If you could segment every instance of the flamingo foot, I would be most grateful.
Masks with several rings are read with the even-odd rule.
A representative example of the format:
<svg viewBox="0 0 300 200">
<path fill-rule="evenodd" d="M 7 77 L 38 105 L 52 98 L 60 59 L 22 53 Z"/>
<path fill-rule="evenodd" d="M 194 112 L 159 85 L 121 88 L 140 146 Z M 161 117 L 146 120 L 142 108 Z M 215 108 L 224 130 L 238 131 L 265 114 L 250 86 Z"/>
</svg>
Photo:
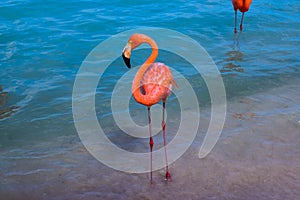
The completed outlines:
<svg viewBox="0 0 300 200">
<path fill-rule="evenodd" d="M 243 27 L 241 23 L 240 26 L 240 31 L 242 32 Z"/>
<path fill-rule="evenodd" d="M 234 33 L 236 34 L 237 33 L 237 29 L 235 27 L 234 29 Z"/>
<path fill-rule="evenodd" d="M 170 180 L 171 180 L 171 175 L 169 171 L 168 172 L 167 170 L 166 175 L 165 177 L 167 181 Z"/>
</svg>

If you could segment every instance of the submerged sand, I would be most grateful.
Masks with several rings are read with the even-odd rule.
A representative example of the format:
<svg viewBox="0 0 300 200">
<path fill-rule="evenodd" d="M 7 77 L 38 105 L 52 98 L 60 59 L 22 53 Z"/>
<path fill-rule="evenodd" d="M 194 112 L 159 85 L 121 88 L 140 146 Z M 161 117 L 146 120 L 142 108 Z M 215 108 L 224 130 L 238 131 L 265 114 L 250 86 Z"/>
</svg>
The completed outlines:
<svg viewBox="0 0 300 200">
<path fill-rule="evenodd" d="M 240 97 L 229 100 L 226 122 L 221 137 L 212 152 L 203 159 L 198 159 L 199 144 L 206 130 L 200 128 L 196 141 L 183 156 L 171 165 L 172 182 L 164 182 L 164 170 L 154 171 L 154 183 L 149 185 L 148 174 L 129 174 L 111 169 L 94 159 L 86 150 L 80 142 L 77 136 L 67 136 L 58 138 L 54 141 L 50 141 L 30 146 L 25 146 L 15 150 L 2 149 L 0 156 L 1 160 L 0 167 L 0 197 L 6 199 L 250 199 L 298 199 L 300 195 L 300 97 L 299 84 L 294 83 L 286 86 L 245 97 Z M 205 118 L 201 123 L 206 124 L 210 118 Z"/>
</svg>

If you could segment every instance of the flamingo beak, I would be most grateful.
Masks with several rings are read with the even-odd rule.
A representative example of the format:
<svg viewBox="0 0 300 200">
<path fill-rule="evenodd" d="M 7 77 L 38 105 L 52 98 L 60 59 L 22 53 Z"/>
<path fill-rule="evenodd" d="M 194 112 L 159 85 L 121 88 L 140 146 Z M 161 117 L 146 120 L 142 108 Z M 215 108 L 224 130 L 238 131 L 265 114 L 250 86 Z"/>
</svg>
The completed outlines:
<svg viewBox="0 0 300 200">
<path fill-rule="evenodd" d="M 128 42 L 124 49 L 122 55 L 123 59 L 125 63 L 128 68 L 131 68 L 130 60 L 131 50 L 131 46 Z"/>
</svg>

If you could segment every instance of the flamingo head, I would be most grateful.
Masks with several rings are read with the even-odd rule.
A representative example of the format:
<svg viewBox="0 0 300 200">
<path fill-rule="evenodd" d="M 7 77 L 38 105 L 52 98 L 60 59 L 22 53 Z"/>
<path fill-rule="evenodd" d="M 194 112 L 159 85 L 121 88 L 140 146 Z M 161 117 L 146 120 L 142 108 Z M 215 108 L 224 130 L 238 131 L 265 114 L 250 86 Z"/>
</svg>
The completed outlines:
<svg viewBox="0 0 300 200">
<path fill-rule="evenodd" d="M 128 68 L 131 68 L 130 58 L 131 54 L 132 48 L 129 42 L 128 42 L 123 51 L 122 54 L 123 59 L 125 63 Z"/>
<path fill-rule="evenodd" d="M 131 35 L 124 49 L 123 48 L 122 56 L 124 61 L 128 68 L 132 67 L 131 66 L 130 62 L 130 58 L 132 50 L 133 50 L 142 44 L 143 43 L 148 41 L 149 37 L 143 34 L 140 34 L 136 33 Z"/>
</svg>

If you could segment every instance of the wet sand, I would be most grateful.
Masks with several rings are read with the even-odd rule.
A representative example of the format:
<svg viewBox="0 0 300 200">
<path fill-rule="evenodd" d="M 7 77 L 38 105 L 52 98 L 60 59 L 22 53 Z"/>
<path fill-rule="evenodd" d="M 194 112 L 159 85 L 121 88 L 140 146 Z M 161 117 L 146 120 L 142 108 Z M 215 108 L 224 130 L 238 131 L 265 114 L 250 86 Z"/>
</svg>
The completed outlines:
<svg viewBox="0 0 300 200">
<path fill-rule="evenodd" d="M 164 170 L 154 171 L 154 184 L 149 184 L 148 174 L 128 174 L 110 169 L 93 158 L 85 149 L 80 142 L 77 136 L 70 136 L 60 137 L 55 140 L 10 150 L 9 148 L 1 149 L 0 178 L 0 197 L 6 199 L 250 199 L 298 199 L 300 194 L 300 98 L 299 82 L 294 82 L 293 84 L 245 97 L 239 97 L 229 100 L 226 121 L 221 137 L 212 152 L 202 160 L 198 158 L 199 146 L 206 130 L 200 128 L 196 141 L 183 156 L 171 165 L 172 182 L 164 182 Z M 201 123 L 206 124 L 210 118 L 205 118 Z"/>
</svg>

